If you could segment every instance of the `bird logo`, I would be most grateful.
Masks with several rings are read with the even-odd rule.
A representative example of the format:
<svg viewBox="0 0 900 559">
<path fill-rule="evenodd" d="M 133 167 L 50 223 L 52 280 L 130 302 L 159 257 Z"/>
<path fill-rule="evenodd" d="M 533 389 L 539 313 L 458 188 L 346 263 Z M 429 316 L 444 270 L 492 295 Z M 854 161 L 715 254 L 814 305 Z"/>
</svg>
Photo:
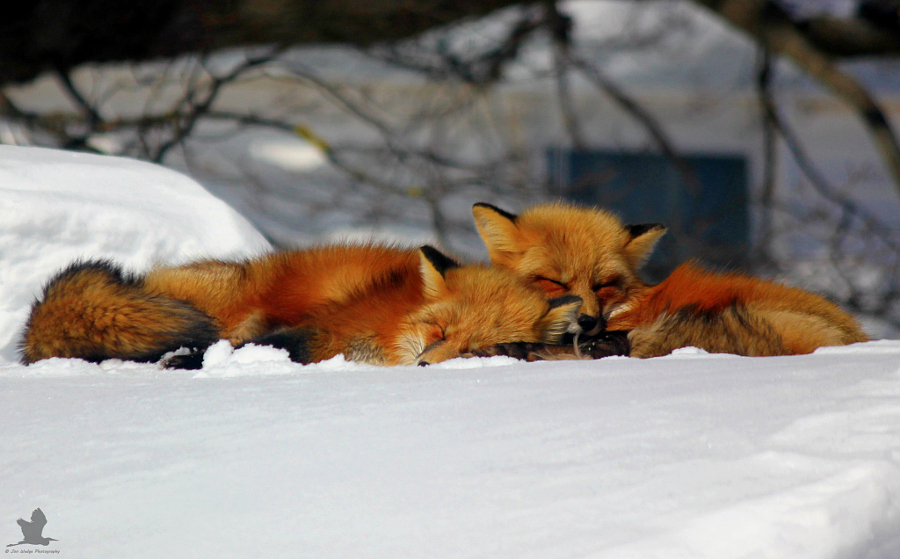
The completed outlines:
<svg viewBox="0 0 900 559">
<path fill-rule="evenodd" d="M 23 540 L 17 543 L 7 545 L 7 548 L 24 544 L 46 546 L 52 541 L 59 541 L 55 539 L 42 536 L 43 529 L 47 523 L 46 517 L 39 507 L 32 512 L 30 523 L 22 518 L 17 520 L 23 534 Z"/>
</svg>

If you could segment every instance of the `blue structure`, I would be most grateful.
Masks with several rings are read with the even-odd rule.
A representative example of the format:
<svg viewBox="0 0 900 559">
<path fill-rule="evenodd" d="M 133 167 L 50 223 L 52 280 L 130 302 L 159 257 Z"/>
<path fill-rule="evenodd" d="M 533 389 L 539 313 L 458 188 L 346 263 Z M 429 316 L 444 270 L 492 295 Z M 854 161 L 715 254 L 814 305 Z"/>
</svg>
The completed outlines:
<svg viewBox="0 0 900 559">
<path fill-rule="evenodd" d="M 660 281 L 677 265 L 688 259 L 695 259 L 714 269 L 742 269 L 748 264 L 749 238 L 749 217 L 747 195 L 747 165 L 743 156 L 697 155 L 684 157 L 690 181 L 665 156 L 653 153 L 594 150 L 582 151 L 552 147 L 547 153 L 550 192 L 558 197 L 583 205 L 594 205 L 613 211 L 627 223 L 663 222 L 670 232 L 663 237 L 645 270 L 647 278 L 652 281 Z"/>
</svg>

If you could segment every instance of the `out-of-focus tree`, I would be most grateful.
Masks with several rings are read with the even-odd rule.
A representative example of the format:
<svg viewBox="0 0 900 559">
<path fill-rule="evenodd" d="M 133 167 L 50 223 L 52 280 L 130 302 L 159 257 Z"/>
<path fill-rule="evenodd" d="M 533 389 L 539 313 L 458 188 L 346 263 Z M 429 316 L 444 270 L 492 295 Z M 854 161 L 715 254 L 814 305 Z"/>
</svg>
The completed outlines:
<svg viewBox="0 0 900 559">
<path fill-rule="evenodd" d="M 686 3 L 620 0 L 636 12 L 656 10 L 655 18 L 628 18 L 623 28 L 589 44 L 578 41 L 567 2 L 546 1 L 524 4 L 501 0 L 371 0 L 153 0 L 133 4 L 100 0 L 41 0 L 14 8 L 0 23 L 0 136 L 2 140 L 134 156 L 188 169 L 210 181 L 238 185 L 245 190 L 232 196 L 261 215 L 294 212 L 297 219 L 283 218 L 286 228 L 316 216 L 356 212 L 360 223 L 405 219 L 430 228 L 445 245 L 473 232 L 468 215 L 458 215 L 455 199 L 476 197 L 503 200 L 513 207 L 548 196 L 534 169 L 545 153 L 523 126 L 558 128 L 571 149 L 588 149 L 595 140 L 581 96 L 586 83 L 599 98 L 626 114 L 646 138 L 646 145 L 665 155 L 686 185 L 697 179 L 665 121 L 603 66 L 610 54 L 664 49 L 671 35 L 691 35 L 689 5 L 709 12 L 758 45 L 757 95 L 765 158 L 757 202 L 763 216 L 754 264 L 774 274 L 789 272 L 789 257 L 777 252 L 778 238 L 806 226 L 816 230 L 828 252 L 835 282 L 819 286 L 850 306 L 900 325 L 900 235 L 853 198 L 853 184 L 831 185 L 784 116 L 771 86 L 780 60 L 788 60 L 857 112 L 900 194 L 900 147 L 883 107 L 839 61 L 862 57 L 900 55 L 899 0 L 864 0 L 853 14 L 804 13 L 788 0 L 695 0 Z M 299 136 L 325 165 L 297 174 L 280 174 L 247 160 L 210 162 L 202 147 L 223 142 L 248 131 Z M 776 143 L 781 141 L 821 200 L 820 209 L 802 212 L 781 205 L 775 195 Z M 527 82 L 545 83 L 550 116 L 537 116 L 517 100 L 516 87 Z M 860 283 L 854 275 L 865 252 L 880 266 L 879 279 Z M 31 103 L 29 81 L 63 95 L 45 106 Z M 360 66 L 360 74 L 346 68 L 348 58 Z M 310 51 L 311 46 L 328 44 L 332 50 Z M 302 204 L 282 201 L 302 196 Z M 269 231 L 278 240 L 291 236 Z"/>
<path fill-rule="evenodd" d="M 46 71 L 68 71 L 84 63 L 139 62 L 172 58 L 189 54 L 207 54 L 229 48 L 258 46 L 339 43 L 363 46 L 406 38 L 436 27 L 453 23 L 461 19 L 481 16 L 514 3 L 509 0 L 428 0 L 420 1 L 374 0 L 363 2 L 352 0 L 147 0 L 139 2 L 116 2 L 108 0 L 38 0 L 11 6 L 0 23 L 0 83 L 29 80 Z"/>
</svg>

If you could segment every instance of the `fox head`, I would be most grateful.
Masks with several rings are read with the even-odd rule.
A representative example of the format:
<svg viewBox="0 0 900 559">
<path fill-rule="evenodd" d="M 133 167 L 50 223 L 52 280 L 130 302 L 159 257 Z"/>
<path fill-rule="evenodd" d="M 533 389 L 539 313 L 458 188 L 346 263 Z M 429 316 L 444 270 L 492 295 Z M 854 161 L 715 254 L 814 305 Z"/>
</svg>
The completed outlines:
<svg viewBox="0 0 900 559">
<path fill-rule="evenodd" d="M 599 209 L 585 208 L 559 203 L 537 205 L 515 215 L 485 203 L 474 204 L 473 213 L 478 230 L 487 247 L 492 264 L 513 271 L 539 287 L 551 298 L 574 294 L 582 299 L 576 325 L 569 331 L 594 334 L 604 329 L 607 319 L 625 309 L 635 290 L 644 286 L 637 273 L 666 229 L 661 223 L 625 225 L 613 214 Z"/>
<path fill-rule="evenodd" d="M 440 362 L 473 351 L 508 342 L 531 342 L 558 343 L 575 317 L 582 300 L 577 297 L 569 296 L 548 300 L 541 291 L 525 282 L 517 275 L 506 270 L 476 265 L 461 266 L 432 247 L 424 246 L 419 251 L 423 288 L 424 304 L 402 324 L 397 350 L 402 362 L 423 365 Z"/>
</svg>

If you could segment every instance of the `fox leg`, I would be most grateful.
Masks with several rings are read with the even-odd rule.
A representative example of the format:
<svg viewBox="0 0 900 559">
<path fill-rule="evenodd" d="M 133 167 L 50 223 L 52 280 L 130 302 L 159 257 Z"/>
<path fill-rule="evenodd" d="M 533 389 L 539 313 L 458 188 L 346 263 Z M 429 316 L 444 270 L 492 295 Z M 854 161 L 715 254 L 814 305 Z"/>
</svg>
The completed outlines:
<svg viewBox="0 0 900 559">
<path fill-rule="evenodd" d="M 150 292 L 145 287 L 142 278 L 125 274 L 121 268 L 108 261 L 85 261 L 74 263 L 50 280 L 39 298 L 33 304 L 20 345 L 21 359 L 25 364 L 52 357 L 73 357 L 95 362 L 113 358 L 146 362 L 158 361 L 163 355 L 183 347 L 195 349 L 207 347 L 220 338 L 216 321 L 185 301 Z"/>
</svg>

